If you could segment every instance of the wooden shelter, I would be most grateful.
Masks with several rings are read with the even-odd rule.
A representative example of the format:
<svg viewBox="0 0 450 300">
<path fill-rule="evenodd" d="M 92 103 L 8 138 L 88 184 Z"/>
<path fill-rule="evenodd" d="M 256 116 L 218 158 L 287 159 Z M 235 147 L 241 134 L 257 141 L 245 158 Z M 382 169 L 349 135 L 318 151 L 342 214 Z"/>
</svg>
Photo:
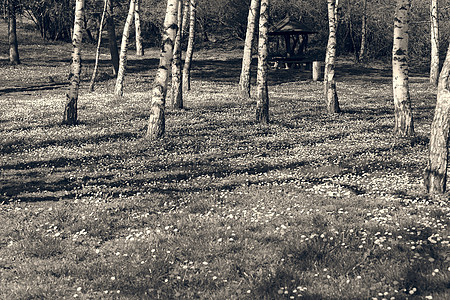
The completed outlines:
<svg viewBox="0 0 450 300">
<path fill-rule="evenodd" d="M 311 29 L 298 21 L 293 19 L 289 16 L 286 16 L 285 18 L 269 29 L 269 36 L 275 37 L 276 46 L 273 52 L 272 60 L 277 64 L 279 62 L 285 62 L 289 61 L 293 62 L 300 61 L 305 58 L 305 54 L 308 43 L 308 36 L 311 34 L 319 33 Z M 284 49 L 280 51 L 280 44 L 284 44 Z"/>
</svg>

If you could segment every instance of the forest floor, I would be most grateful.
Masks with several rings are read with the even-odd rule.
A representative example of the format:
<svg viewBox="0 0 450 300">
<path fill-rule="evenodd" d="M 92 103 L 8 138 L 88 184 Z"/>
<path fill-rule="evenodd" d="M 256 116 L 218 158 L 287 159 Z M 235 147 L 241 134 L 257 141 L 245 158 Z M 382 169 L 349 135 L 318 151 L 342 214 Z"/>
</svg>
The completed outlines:
<svg viewBox="0 0 450 300">
<path fill-rule="evenodd" d="M 184 95 L 186 110 L 167 110 L 166 136 L 161 140 L 150 142 L 143 139 L 150 110 L 150 89 L 157 64 L 158 51 L 149 48 L 143 59 L 130 54 L 123 99 L 115 99 L 112 94 L 114 83 L 105 53 L 101 58 L 101 79 L 93 93 L 86 92 L 93 63 L 93 47 L 83 51 L 83 78 L 78 107 L 80 124 L 70 127 L 61 125 L 70 59 L 71 44 L 42 42 L 36 33 L 20 31 L 21 66 L 8 66 L 5 30 L 0 28 L 0 204 L 0 299 L 7 299 L 298 299 L 450 299 L 450 203 L 446 195 L 441 201 L 427 198 L 422 177 L 427 157 L 428 137 L 437 91 L 428 84 L 427 74 L 412 74 L 410 84 L 416 134 L 414 139 L 396 139 L 392 133 L 394 121 L 389 65 L 358 66 L 341 58 L 337 67 L 337 83 L 342 115 L 326 115 L 321 82 L 312 82 L 310 72 L 297 70 L 270 70 L 270 126 L 255 124 L 255 100 L 241 100 L 236 92 L 240 67 L 240 50 L 224 48 L 198 51 L 194 57 L 192 89 Z"/>
</svg>

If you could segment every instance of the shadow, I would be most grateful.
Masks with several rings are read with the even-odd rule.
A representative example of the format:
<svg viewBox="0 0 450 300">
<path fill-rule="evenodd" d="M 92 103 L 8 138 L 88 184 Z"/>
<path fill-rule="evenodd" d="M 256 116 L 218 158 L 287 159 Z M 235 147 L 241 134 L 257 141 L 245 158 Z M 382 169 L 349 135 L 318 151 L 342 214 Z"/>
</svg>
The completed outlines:
<svg viewBox="0 0 450 300">
<path fill-rule="evenodd" d="M 380 69 L 352 63 L 338 63 L 336 66 L 336 77 L 344 77 L 347 79 L 351 79 L 365 81 L 372 83 L 383 83 L 390 84 L 392 81 L 392 71 L 388 68 Z"/>
<path fill-rule="evenodd" d="M 34 149 L 45 148 L 51 146 L 79 146 L 85 143 L 97 143 L 120 140 L 123 139 L 134 139 L 140 137 L 140 133 L 124 132 L 109 134 L 99 136 L 82 138 L 80 137 L 76 138 L 68 137 L 58 140 L 47 140 L 39 142 L 28 141 L 20 140 L 16 140 L 0 144 L 0 153 L 9 154 L 17 152 L 21 152 L 27 149 L 34 148 Z"/>
<path fill-rule="evenodd" d="M 33 91 L 38 91 L 53 90 L 58 89 L 62 87 L 67 87 L 69 83 L 65 82 L 66 83 L 56 83 L 37 85 L 25 87 L 17 87 L 0 89 L 0 96 L 5 94 L 12 93 L 26 92 Z"/>
<path fill-rule="evenodd" d="M 155 58 L 150 58 L 132 59 L 128 56 L 126 71 L 128 73 L 144 73 L 157 68 L 159 63 L 159 59 Z M 89 66 L 90 70 L 89 77 L 89 81 L 92 74 L 93 68 L 95 64 L 95 59 L 87 59 L 83 61 L 83 65 Z M 106 59 L 102 60 L 99 60 L 99 70 L 108 68 L 112 66 L 110 59 Z"/>
<path fill-rule="evenodd" d="M 197 79 L 202 80 L 216 82 L 222 82 L 237 83 L 239 80 L 241 68 L 241 59 L 229 59 L 227 60 L 197 60 L 193 61 L 192 66 L 191 75 L 193 79 Z"/>
<path fill-rule="evenodd" d="M 77 184 L 68 180 L 70 179 L 62 179 L 54 182 L 48 182 L 41 180 L 24 181 L 16 180 L 13 182 L 0 181 L 1 185 L 0 192 L 0 203 L 7 203 L 11 201 L 11 199 L 17 200 L 18 198 L 22 202 L 56 201 L 64 199 L 73 199 L 76 193 L 72 192 L 77 186 Z M 52 194 L 60 192 L 65 194 L 58 197 Z"/>
<path fill-rule="evenodd" d="M 226 60 L 197 60 L 193 61 L 191 75 L 192 73 L 192 78 L 207 81 L 233 83 L 238 83 L 239 81 L 242 64 L 242 59 L 228 59 Z M 268 85 L 277 85 L 285 83 L 303 81 L 311 79 L 311 71 L 307 71 L 293 68 L 289 69 L 273 69 L 269 68 L 268 73 Z M 257 59 L 253 59 L 251 66 L 251 83 L 256 84 L 257 63 Z"/>
</svg>

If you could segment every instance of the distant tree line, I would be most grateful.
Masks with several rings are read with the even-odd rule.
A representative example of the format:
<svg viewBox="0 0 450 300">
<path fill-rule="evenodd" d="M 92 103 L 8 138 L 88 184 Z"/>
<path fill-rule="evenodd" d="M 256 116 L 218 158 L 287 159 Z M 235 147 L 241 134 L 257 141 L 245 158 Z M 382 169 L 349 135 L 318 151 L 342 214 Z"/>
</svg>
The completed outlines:
<svg viewBox="0 0 450 300">
<path fill-rule="evenodd" d="M 387 0 L 340 0 L 339 23 L 337 37 L 340 42 L 336 50 L 338 54 L 350 54 L 359 60 L 361 43 L 364 39 L 367 58 L 390 59 L 392 46 L 393 22 L 395 1 Z M 245 39 L 248 11 L 250 0 L 199 0 L 197 12 L 197 29 L 199 40 L 205 42 L 234 39 Z M 5 19 L 8 1 L 15 2 L 16 13 L 32 20 L 43 39 L 70 41 L 73 28 L 75 0 L 2 0 Z M 327 1 L 293 0 L 272 0 L 270 10 L 270 23 L 274 24 L 288 15 L 300 21 L 319 32 L 311 37 L 311 44 L 323 49 L 327 45 L 328 28 Z M 429 36 L 430 32 L 429 20 L 430 0 L 412 0 L 411 9 L 411 41 L 410 52 L 411 58 L 419 63 L 424 60 L 428 61 L 430 50 Z M 141 11 L 142 36 L 147 46 L 156 46 L 160 44 L 166 7 L 166 0 L 142 0 Z M 96 43 L 104 0 L 86 0 L 83 21 L 85 42 Z M 450 0 L 441 0 L 439 15 L 442 39 L 446 39 L 450 31 Z M 112 0 L 115 21 L 119 31 L 124 26 L 128 11 L 129 0 Z M 445 53 L 446 47 L 442 45 L 441 53 Z M 365 30 L 361 30 L 365 22 Z"/>
</svg>

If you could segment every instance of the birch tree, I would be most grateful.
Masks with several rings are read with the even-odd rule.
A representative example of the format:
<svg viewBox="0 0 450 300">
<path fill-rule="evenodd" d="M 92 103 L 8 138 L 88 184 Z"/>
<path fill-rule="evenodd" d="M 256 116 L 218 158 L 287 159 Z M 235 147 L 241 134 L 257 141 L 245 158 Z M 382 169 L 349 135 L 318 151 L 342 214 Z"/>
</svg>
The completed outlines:
<svg viewBox="0 0 450 300">
<path fill-rule="evenodd" d="M 84 0 L 76 0 L 75 13 L 74 27 L 73 31 L 72 42 L 73 49 L 70 76 L 70 82 L 71 82 L 69 90 L 66 96 L 66 100 L 64 112 L 63 123 L 69 125 L 73 125 L 77 123 L 77 106 L 79 87 L 80 83 L 81 65 L 81 56 L 82 34 L 82 30 L 84 15 Z"/>
<path fill-rule="evenodd" d="M 250 86 L 252 51 L 252 47 L 255 35 L 256 21 L 259 15 L 260 5 L 261 0 L 252 0 L 251 3 L 248 16 L 246 36 L 245 40 L 243 57 L 242 62 L 242 66 L 239 85 L 239 92 L 242 98 L 246 99 L 250 98 Z"/>
<path fill-rule="evenodd" d="M 151 95 L 151 109 L 148 126 L 146 137 L 151 140 L 157 139 L 163 136 L 165 132 L 165 104 L 170 67 L 173 56 L 173 47 L 177 29 L 177 24 L 178 0 L 167 0 L 167 8 L 164 23 L 164 27 L 160 57 L 160 61 Z"/>
<path fill-rule="evenodd" d="M 367 0 L 362 0 L 362 8 L 363 12 L 362 13 L 361 34 L 361 42 L 360 46 L 359 55 L 358 54 L 359 61 L 363 62 L 366 60 L 367 52 L 366 46 L 367 36 Z"/>
<path fill-rule="evenodd" d="M 105 0 L 99 28 L 98 39 L 96 51 L 94 68 L 89 87 L 89 91 L 94 91 L 94 86 L 97 74 L 100 54 L 100 50 L 102 38 L 102 34 L 104 22 L 105 17 L 108 3 L 107 4 L 108 0 Z"/>
<path fill-rule="evenodd" d="M 170 94 L 172 108 L 181 109 L 183 108 L 182 81 L 182 49 L 181 45 L 182 41 L 182 33 L 183 11 L 183 1 L 179 0 L 178 2 L 177 23 L 177 32 L 174 44 L 173 56 L 172 67 L 172 82 Z"/>
<path fill-rule="evenodd" d="M 425 185 L 428 192 L 432 195 L 444 193 L 446 189 L 448 158 L 449 134 L 450 93 L 450 87 L 449 83 L 450 71 L 450 44 L 449 46 L 443 67 L 439 77 L 437 100 L 433 121 L 431 126 L 431 130 L 429 148 L 429 155 L 427 167 L 425 173 Z"/>
<path fill-rule="evenodd" d="M 117 43 L 116 38 L 115 27 L 113 15 L 113 10 L 111 0 L 106 0 L 107 2 L 107 7 L 106 12 L 107 10 L 106 19 L 106 26 L 108 34 L 109 50 L 110 50 L 111 58 L 111 62 L 113 67 L 114 75 L 116 75 L 117 76 L 119 68 L 119 56 Z"/>
<path fill-rule="evenodd" d="M 436 86 L 438 84 L 439 74 L 439 28 L 438 11 L 439 13 L 438 4 L 439 0 L 431 0 L 430 14 L 431 30 L 431 52 L 430 75 L 430 83 Z"/>
<path fill-rule="evenodd" d="M 394 30 L 393 53 L 392 59 L 393 77 L 393 92 L 394 98 L 395 124 L 394 133 L 399 136 L 412 136 L 414 132 L 409 86 L 409 71 L 408 58 L 409 30 L 410 14 L 411 0 L 397 0 L 394 22 Z"/>
<path fill-rule="evenodd" d="M 143 56 L 144 54 L 143 42 L 141 26 L 140 13 L 141 0 L 136 0 L 135 3 L 135 10 L 134 14 L 135 20 L 135 29 L 136 49 L 136 55 L 139 56 Z"/>
<path fill-rule="evenodd" d="M 190 21 L 189 30 L 188 43 L 185 56 L 185 60 L 182 77 L 183 83 L 183 90 L 188 91 L 190 90 L 191 70 L 191 66 L 194 48 L 195 37 L 196 13 L 196 0 L 190 0 Z"/>
<path fill-rule="evenodd" d="M 269 17 L 269 0 L 261 0 L 260 7 L 259 26 L 258 49 L 258 61 L 257 84 L 257 94 L 256 117 L 256 121 L 263 124 L 269 124 L 269 100 L 267 79 L 268 63 L 268 39 Z"/>
<path fill-rule="evenodd" d="M 187 21 L 189 21 L 190 9 L 190 0 L 181 0 L 179 1 L 183 2 L 183 10 L 182 29 L 182 35 L 181 39 L 184 40 L 188 31 L 188 27 L 190 22 Z"/>
<path fill-rule="evenodd" d="M 119 97 L 123 96 L 123 87 L 127 61 L 127 56 L 128 44 L 130 29 L 133 20 L 135 9 L 135 4 L 136 0 L 131 0 L 127 17 L 124 27 L 123 32 L 120 55 L 119 60 L 119 68 L 117 76 L 114 94 Z"/>
<path fill-rule="evenodd" d="M 10 63 L 15 65 L 20 64 L 17 36 L 16 29 L 16 4 L 17 6 L 16 0 L 8 0 L 7 4 L 8 20 L 8 29 L 9 51 L 9 55 Z"/>
<path fill-rule="evenodd" d="M 338 8 L 339 4 L 338 0 L 327 0 L 328 8 L 329 34 L 326 54 L 325 63 L 324 86 L 328 114 L 339 113 L 340 111 L 336 87 L 335 76 L 336 45 L 336 36 L 338 20 Z"/>
</svg>

